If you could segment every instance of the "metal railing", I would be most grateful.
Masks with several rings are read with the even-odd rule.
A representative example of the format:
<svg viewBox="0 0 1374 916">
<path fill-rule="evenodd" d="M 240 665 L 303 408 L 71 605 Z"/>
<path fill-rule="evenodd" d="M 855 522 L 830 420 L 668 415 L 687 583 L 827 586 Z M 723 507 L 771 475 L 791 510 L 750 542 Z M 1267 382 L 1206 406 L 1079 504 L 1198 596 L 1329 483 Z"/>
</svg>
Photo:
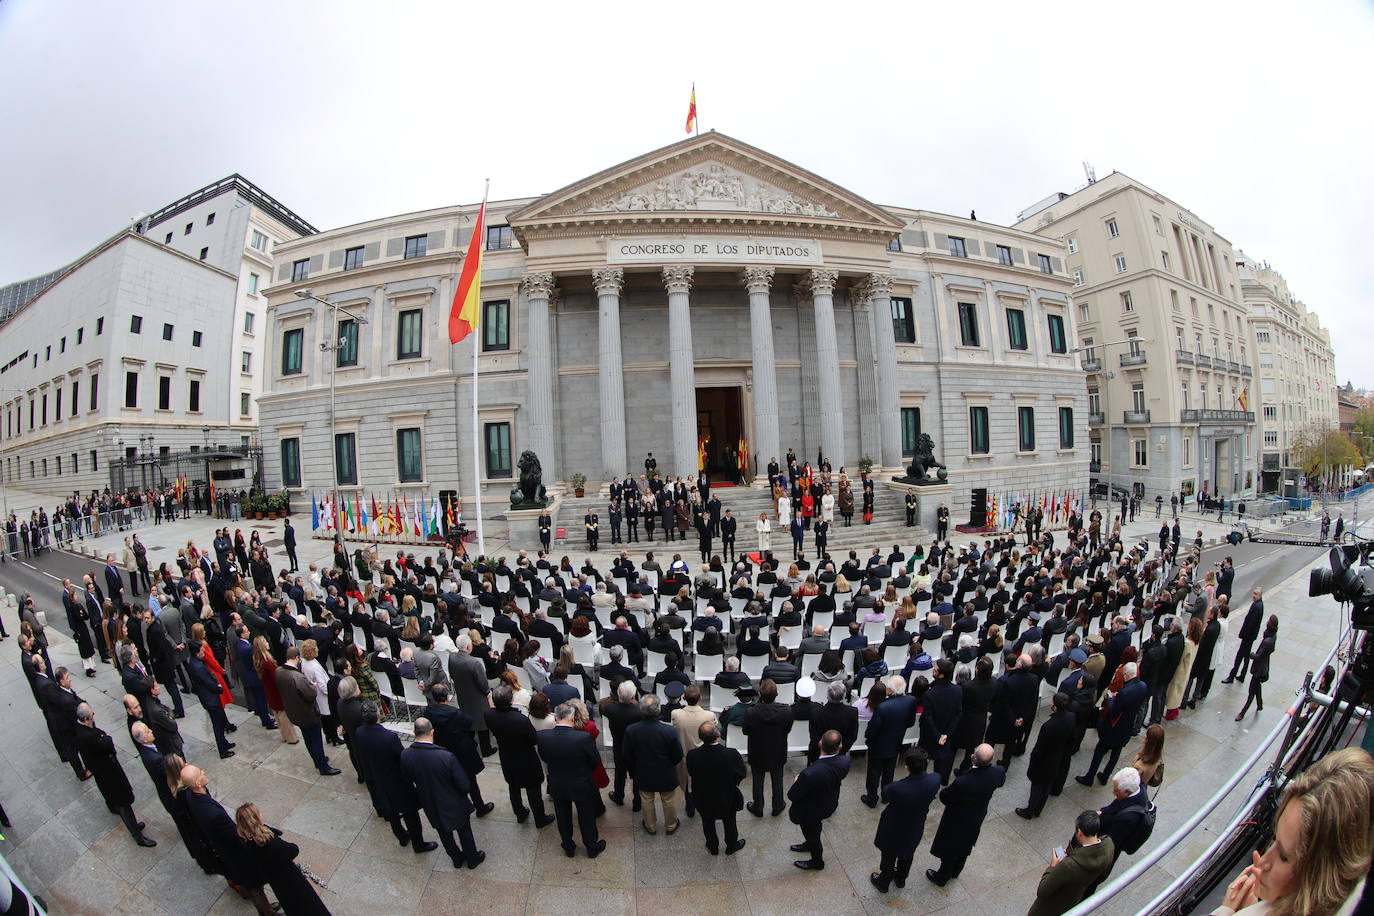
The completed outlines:
<svg viewBox="0 0 1374 916">
<path fill-rule="evenodd" d="M 138 530 L 154 522 L 154 512 L 146 504 L 58 521 L 45 526 L 30 527 L 26 532 L 0 532 L 0 547 L 9 557 L 30 556 L 55 549 L 72 550 L 87 539 L 115 533 Z M 38 532 L 37 540 L 32 536 L 36 527 Z M 26 544 L 20 539 L 26 535 L 29 540 Z"/>
<path fill-rule="evenodd" d="M 1088 416 L 1090 425 L 1105 425 L 1105 414 L 1101 412 L 1090 412 Z"/>
<path fill-rule="evenodd" d="M 1135 424 L 1146 424 L 1151 422 L 1151 413 L 1148 409 L 1143 411 L 1127 410 L 1123 412 L 1123 423 L 1128 425 Z"/>
<path fill-rule="evenodd" d="M 1147 361 L 1147 357 L 1144 351 L 1132 353 L 1122 353 L 1119 357 L 1119 365 L 1122 367 L 1132 367 L 1145 365 Z"/>
<path fill-rule="evenodd" d="M 1195 359 L 1193 352 L 1188 350 L 1178 349 L 1176 352 L 1176 363 L 1186 365 L 1194 365 Z"/>
<path fill-rule="evenodd" d="M 1081 367 L 1084 372 L 1095 373 L 1101 371 L 1101 362 L 1096 358 L 1086 358 L 1081 361 Z"/>
<path fill-rule="evenodd" d="M 1254 422 L 1255 416 L 1254 412 L 1241 410 L 1203 409 L 1185 409 L 1180 411 L 1180 422 L 1188 423 L 1193 422 Z"/>
</svg>

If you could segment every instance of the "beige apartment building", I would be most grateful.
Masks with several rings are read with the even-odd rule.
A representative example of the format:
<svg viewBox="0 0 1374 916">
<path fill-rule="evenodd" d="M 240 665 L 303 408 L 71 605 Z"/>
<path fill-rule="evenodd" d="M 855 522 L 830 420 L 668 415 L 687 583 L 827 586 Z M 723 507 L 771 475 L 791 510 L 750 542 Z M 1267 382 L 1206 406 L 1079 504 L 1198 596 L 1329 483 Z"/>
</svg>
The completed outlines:
<svg viewBox="0 0 1374 916">
<path fill-rule="evenodd" d="M 1124 174 L 1115 172 L 1071 194 L 1057 193 L 1021 213 L 1015 228 L 1062 240 L 1072 281 L 1082 366 L 1088 377 L 1092 474 L 1099 487 L 1129 490 L 1152 502 L 1156 495 L 1253 496 L 1257 486 L 1251 338 L 1233 248 L 1212 226 L 1179 204 Z"/>
<path fill-rule="evenodd" d="M 1248 321 L 1256 350 L 1258 437 L 1258 461 L 1261 493 L 1296 494 L 1301 473 L 1290 451 L 1301 437 L 1336 428 L 1339 424 L 1334 357 L 1329 332 L 1321 326 L 1319 318 L 1291 293 L 1283 276 L 1266 263 L 1257 262 L 1240 253 L 1237 261 L 1243 301 L 1249 311 Z"/>
</svg>

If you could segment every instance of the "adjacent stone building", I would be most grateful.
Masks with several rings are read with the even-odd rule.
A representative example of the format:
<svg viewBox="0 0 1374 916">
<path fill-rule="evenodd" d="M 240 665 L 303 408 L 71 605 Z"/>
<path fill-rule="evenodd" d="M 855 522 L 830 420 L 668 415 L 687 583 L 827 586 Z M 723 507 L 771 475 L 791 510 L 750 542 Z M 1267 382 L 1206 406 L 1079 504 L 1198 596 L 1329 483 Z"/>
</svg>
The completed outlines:
<svg viewBox="0 0 1374 916">
<path fill-rule="evenodd" d="M 416 496 L 458 491 L 468 512 L 480 492 L 492 531 L 524 449 L 537 452 L 550 485 L 583 473 L 593 491 L 617 476 L 640 472 L 650 451 L 664 474 L 695 475 L 702 440 L 713 477 L 737 477 L 731 452 L 744 440 L 752 479 L 792 447 L 804 461 L 826 455 L 837 470 L 868 458 L 890 478 L 927 433 L 948 470 L 955 521 L 968 516 L 976 492 L 1003 489 L 1081 491 L 1087 483 L 1087 393 L 1072 348 L 1078 337 L 1062 243 L 1005 227 L 913 209 L 879 206 L 791 163 L 712 131 L 615 166 L 542 197 L 491 202 L 484 238 L 473 239 L 476 204 L 387 217 L 279 244 L 269 300 L 270 366 L 260 412 L 269 486 L 328 490 L 335 476 L 345 492 Z M 447 319 L 462 255 L 472 243 L 485 246 L 480 337 L 479 456 L 473 467 L 471 346 L 447 342 Z"/>
</svg>

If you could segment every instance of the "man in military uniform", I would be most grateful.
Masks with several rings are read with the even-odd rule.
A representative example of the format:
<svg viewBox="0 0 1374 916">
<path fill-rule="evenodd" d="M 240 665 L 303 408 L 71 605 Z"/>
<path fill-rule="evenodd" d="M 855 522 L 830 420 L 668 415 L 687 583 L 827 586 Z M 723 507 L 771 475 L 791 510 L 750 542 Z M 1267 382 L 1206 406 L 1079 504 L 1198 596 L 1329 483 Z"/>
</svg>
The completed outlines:
<svg viewBox="0 0 1374 916">
<path fill-rule="evenodd" d="M 911 528 L 915 523 L 915 517 L 917 506 L 917 499 L 916 494 L 912 491 L 908 491 L 905 498 L 906 526 Z"/>
<path fill-rule="evenodd" d="M 938 506 L 936 515 L 937 519 L 937 530 L 936 535 L 937 539 L 943 541 L 948 539 L 949 523 L 949 510 L 942 501 Z"/>
<path fill-rule="evenodd" d="M 612 544 L 617 544 L 621 543 L 621 525 L 623 514 L 619 499 L 612 498 L 608 510 L 609 519 L 612 531 Z"/>
<path fill-rule="evenodd" d="M 599 518 L 596 513 L 589 511 L 584 516 L 584 526 L 586 533 L 587 545 L 589 550 L 594 551 L 598 550 L 599 524 Z"/>
</svg>

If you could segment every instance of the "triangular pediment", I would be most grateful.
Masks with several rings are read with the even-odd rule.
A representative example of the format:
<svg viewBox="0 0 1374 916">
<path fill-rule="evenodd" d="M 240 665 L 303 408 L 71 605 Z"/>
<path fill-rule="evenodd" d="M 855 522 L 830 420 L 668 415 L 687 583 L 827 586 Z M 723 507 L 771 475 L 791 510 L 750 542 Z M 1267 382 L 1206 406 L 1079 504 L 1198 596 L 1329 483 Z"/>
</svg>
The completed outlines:
<svg viewBox="0 0 1374 916">
<path fill-rule="evenodd" d="M 546 196 L 509 216 L 512 226 L 580 217 L 597 218 L 654 214 L 671 219 L 676 213 L 688 219 L 712 213 L 746 218 L 754 213 L 771 222 L 781 219 L 855 222 L 877 227 L 901 229 L 902 222 L 870 202 L 791 163 L 722 134 L 711 132 L 661 149 L 603 171 Z"/>
</svg>

